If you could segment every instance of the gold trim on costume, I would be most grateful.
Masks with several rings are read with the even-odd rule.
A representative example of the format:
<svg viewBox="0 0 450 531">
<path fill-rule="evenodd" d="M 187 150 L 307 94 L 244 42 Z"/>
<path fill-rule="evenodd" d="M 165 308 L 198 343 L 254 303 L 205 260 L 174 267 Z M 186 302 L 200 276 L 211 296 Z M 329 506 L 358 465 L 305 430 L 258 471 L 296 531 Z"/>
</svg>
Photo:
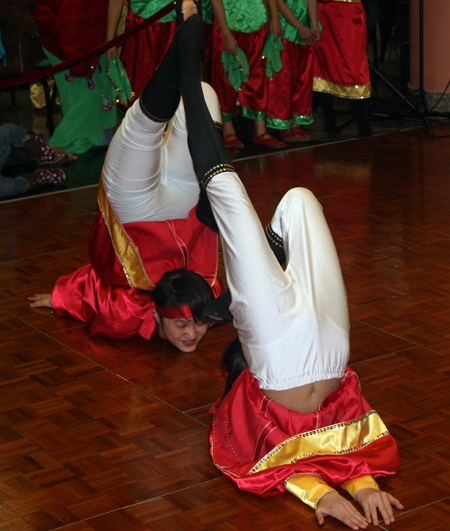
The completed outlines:
<svg viewBox="0 0 450 531">
<path fill-rule="evenodd" d="M 326 92 L 342 98 L 353 99 L 363 99 L 371 97 L 371 83 L 363 85 L 347 86 L 336 84 L 331 81 L 322 78 L 314 77 L 313 80 L 313 91 L 318 92 Z M 345 0 L 336 0 L 340 2 Z"/>
<path fill-rule="evenodd" d="M 343 455 L 360 449 L 380 438 L 389 434 L 387 429 L 377 412 L 372 410 L 359 418 L 350 421 L 332 425 L 296 435 L 282 442 L 262 458 L 252 469 L 248 474 L 251 474 L 274 467 L 286 464 L 292 464 L 301 459 L 319 455 Z"/>
<path fill-rule="evenodd" d="M 214 125 L 216 128 L 217 129 L 223 132 L 223 124 L 220 122 L 214 121 Z"/>
<path fill-rule="evenodd" d="M 229 172 L 235 172 L 234 167 L 230 164 L 219 164 L 215 166 L 214 166 L 209 170 L 205 173 L 204 178 L 201 184 L 206 191 L 206 187 L 210 180 L 216 175 L 220 173 Z"/>
<path fill-rule="evenodd" d="M 219 238 L 216 238 L 216 264 L 215 269 L 214 278 L 211 284 L 210 285 L 212 289 L 216 282 L 218 277 L 219 259 Z"/>
<path fill-rule="evenodd" d="M 145 116 L 151 120 L 152 121 L 158 123 L 164 123 L 169 122 L 171 118 L 164 119 L 162 118 L 158 118 L 152 115 L 144 106 L 142 100 L 142 94 L 139 98 L 139 104 L 141 109 Z"/>
<path fill-rule="evenodd" d="M 109 60 L 107 61 L 106 70 L 107 76 L 109 80 L 113 86 L 115 90 L 115 97 L 111 104 L 113 108 L 119 104 L 126 107 L 133 101 L 135 94 L 132 90 L 131 93 L 131 98 L 126 98 L 126 102 L 120 97 L 120 93 L 123 92 L 123 89 L 120 89 L 114 79 L 109 73 Z M 122 82 L 126 74 L 125 70 L 122 66 L 121 80 Z M 113 55 L 110 60 L 117 66 L 116 57 Z"/>
<path fill-rule="evenodd" d="M 110 235 L 111 241 L 116 254 L 122 265 L 124 273 L 128 281 L 129 285 L 133 288 L 145 290 L 152 290 L 156 287 L 150 280 L 147 275 L 139 253 L 140 252 L 126 232 L 108 198 L 104 187 L 102 174 L 99 184 L 98 193 L 98 203 L 104 220 Z"/>
<path fill-rule="evenodd" d="M 361 0 L 334 0 L 332 1 L 339 2 L 350 2 L 361 3 Z"/>
<path fill-rule="evenodd" d="M 266 235 L 270 240 L 272 242 L 277 246 L 283 249 L 284 251 L 284 247 L 282 238 L 275 233 L 272 228 L 270 224 L 269 223 L 266 227 L 265 231 Z"/>
</svg>

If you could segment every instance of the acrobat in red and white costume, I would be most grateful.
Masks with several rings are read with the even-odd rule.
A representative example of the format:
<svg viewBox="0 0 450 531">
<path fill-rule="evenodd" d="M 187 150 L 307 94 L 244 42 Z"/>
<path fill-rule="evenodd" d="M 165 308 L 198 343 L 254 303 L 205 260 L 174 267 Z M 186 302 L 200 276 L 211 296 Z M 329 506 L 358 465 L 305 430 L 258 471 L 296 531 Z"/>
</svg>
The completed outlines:
<svg viewBox="0 0 450 531">
<path fill-rule="evenodd" d="M 288 490 L 313 507 L 323 495 L 342 485 L 352 494 L 365 487 L 378 488 L 373 476 L 393 474 L 399 469 L 398 449 L 394 440 L 379 416 L 362 397 L 357 376 L 347 366 L 349 358 L 349 325 L 346 294 L 336 250 L 320 205 L 310 191 L 299 188 L 289 191 L 280 202 L 270 225 L 269 236 L 286 250 L 287 270 L 282 269 L 268 245 L 263 229 L 241 182 L 236 174 L 225 172 L 214 176 L 207 185 L 207 191 L 220 231 L 228 282 L 232 299 L 230 308 L 248 367 L 239 377 L 223 400 L 216 402 L 210 436 L 210 450 L 215 465 L 242 489 L 267 496 Z M 264 390 L 284 390 L 333 378 L 341 378 L 341 385 L 325 399 L 314 413 L 298 413 L 276 403 L 264 394 Z"/>
<path fill-rule="evenodd" d="M 288 490 L 313 507 L 329 491 L 342 485 L 353 495 L 363 488 L 379 488 L 373 476 L 394 474 L 400 468 L 396 443 L 379 416 L 362 397 L 356 375 L 347 368 L 349 359 L 349 321 L 346 293 L 337 252 L 320 204 L 311 192 L 303 188 L 294 188 L 284 195 L 265 233 L 242 182 L 236 174 L 202 97 L 198 67 L 193 59 L 181 72 L 179 85 L 185 104 L 187 126 L 191 133 L 190 150 L 200 184 L 207 194 L 219 231 L 231 301 L 229 306 L 248 367 L 234 382 L 231 389 L 214 407 L 214 417 L 210 433 L 210 450 L 214 463 L 241 488 L 265 496 Z M 303 413 L 290 409 L 270 399 L 267 395 L 319 384 L 332 379 L 331 391 L 313 412 Z M 181 65 L 193 58 L 200 62 L 201 56 L 200 22 L 193 17 L 181 26 L 179 56 Z M 287 266 L 283 270 L 271 245 L 284 249 Z"/>
<path fill-rule="evenodd" d="M 138 335 L 148 340 L 156 327 L 152 312 L 154 305 L 147 291 L 151 291 L 166 271 L 181 268 L 197 271 L 210 285 L 216 297 L 223 289 L 218 274 L 218 236 L 210 228 L 199 222 L 195 215 L 195 207 L 198 201 L 199 188 L 189 152 L 184 110 L 182 102 L 170 123 L 167 134 L 163 136 L 165 124 L 151 121 L 143 114 L 138 100 L 128 111 L 108 150 L 99 187 L 97 216 L 89 238 L 90 264 L 82 267 L 70 275 L 59 277 L 52 293 L 52 304 L 58 315 L 69 315 L 88 324 L 91 335 L 120 339 Z M 220 113 L 216 95 L 209 85 L 202 84 L 210 111 L 220 124 Z"/>
</svg>

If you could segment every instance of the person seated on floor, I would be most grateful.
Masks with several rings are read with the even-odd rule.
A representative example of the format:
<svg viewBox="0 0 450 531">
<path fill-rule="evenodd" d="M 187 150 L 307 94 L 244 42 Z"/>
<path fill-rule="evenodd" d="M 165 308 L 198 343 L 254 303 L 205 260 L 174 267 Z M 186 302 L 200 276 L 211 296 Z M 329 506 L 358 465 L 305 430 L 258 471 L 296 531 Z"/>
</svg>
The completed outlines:
<svg viewBox="0 0 450 531">
<path fill-rule="evenodd" d="M 0 126 L 0 198 L 26 194 L 30 190 L 48 184 L 64 184 L 67 179 L 66 173 L 58 167 L 75 157 L 53 151 L 37 134 L 29 133 L 23 127 L 10 123 L 5 123 Z M 13 149 L 18 148 L 26 151 L 37 163 L 41 168 L 31 173 L 25 174 L 12 178 L 2 176 L 1 173 L 4 168 Z"/>
<path fill-rule="evenodd" d="M 58 279 L 51 294 L 37 294 L 29 298 L 32 307 L 52 307 L 58 315 L 69 315 L 88 324 L 91 335 L 120 339 L 138 335 L 148 340 L 154 332 L 184 352 L 193 352 L 209 326 L 199 319 L 204 306 L 223 290 L 218 274 L 218 234 L 199 220 L 199 187 L 189 151 L 184 109 L 178 89 L 169 90 L 163 81 L 167 75 L 177 76 L 173 69 L 177 41 L 175 37 L 160 66 L 142 92 L 140 97 L 127 112 L 107 151 L 98 191 L 98 211 L 89 239 L 90 264 Z M 219 129 L 221 116 L 217 96 L 210 86 L 204 83 L 200 87 Z"/>
<path fill-rule="evenodd" d="M 318 522 L 322 524 L 326 515 L 332 515 L 353 529 L 367 528 L 370 522 L 379 524 L 378 510 L 387 525 L 395 520 L 392 506 L 402 509 L 400 502 L 388 493 L 380 491 L 374 476 L 394 474 L 400 468 L 396 443 L 379 416 L 362 397 L 357 376 L 347 365 L 349 358 L 349 321 L 345 288 L 336 250 L 320 204 L 309 190 L 297 188 L 285 193 L 265 233 L 243 185 L 231 164 L 222 139 L 215 128 L 202 94 L 200 67 L 203 47 L 201 19 L 194 13 L 180 26 L 177 37 L 178 61 L 174 60 L 173 68 L 178 65 L 179 78 L 167 75 L 165 79 L 166 91 L 179 88 L 184 101 L 191 156 L 201 187 L 205 190 L 220 234 L 231 301 L 230 308 L 245 360 L 240 373 L 225 396 L 217 402 L 210 434 L 210 450 L 215 465 L 242 489 L 264 496 L 272 495 L 288 490 L 315 509 Z M 364 516 L 334 488 L 343 487 L 363 506 Z M 266 240 L 266 235 L 270 238 L 275 254 Z M 279 264 L 286 261 L 286 271 Z"/>
</svg>

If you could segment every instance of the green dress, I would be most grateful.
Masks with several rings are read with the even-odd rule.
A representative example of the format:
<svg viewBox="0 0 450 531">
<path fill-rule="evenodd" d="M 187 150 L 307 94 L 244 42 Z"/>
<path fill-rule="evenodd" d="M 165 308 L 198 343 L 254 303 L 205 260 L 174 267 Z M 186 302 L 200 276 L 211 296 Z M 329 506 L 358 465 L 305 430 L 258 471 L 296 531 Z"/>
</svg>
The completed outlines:
<svg viewBox="0 0 450 531">
<path fill-rule="evenodd" d="M 171 0 L 130 0 L 130 10 L 137 15 L 145 19 L 146 19 L 152 16 L 173 1 Z M 176 18 L 175 10 L 172 10 L 169 14 L 160 19 L 158 22 L 170 22 Z"/>
<path fill-rule="evenodd" d="M 261 29 L 268 20 L 268 16 L 264 2 L 260 0 L 223 0 L 224 9 L 228 26 L 231 30 L 246 33 L 252 33 Z"/>
<path fill-rule="evenodd" d="M 106 57 L 104 53 L 99 59 L 100 71 L 97 67 L 92 79 L 95 85 L 93 89 L 89 89 L 87 79 L 83 77 L 74 77 L 70 82 L 66 80 L 64 71 L 58 72 L 54 76 L 60 97 L 63 119 L 56 128 L 49 142 L 50 146 L 59 147 L 71 154 L 81 154 L 86 152 L 93 146 L 106 144 L 106 138 L 110 138 L 117 123 L 119 111 L 115 108 L 105 111 L 103 107 L 104 96 L 107 101 L 111 93 L 111 84 L 106 73 Z M 60 59 L 48 51 L 44 50 L 53 65 L 60 63 Z"/>
<path fill-rule="evenodd" d="M 155 14 L 173 0 L 130 0 L 130 8 L 132 12 L 146 19 Z M 209 0 L 202 0 L 202 9 L 203 21 L 208 24 L 212 24 L 213 17 L 211 4 Z M 159 20 L 158 22 L 170 22 L 176 19 L 176 15 L 175 10 L 174 10 Z"/>
</svg>

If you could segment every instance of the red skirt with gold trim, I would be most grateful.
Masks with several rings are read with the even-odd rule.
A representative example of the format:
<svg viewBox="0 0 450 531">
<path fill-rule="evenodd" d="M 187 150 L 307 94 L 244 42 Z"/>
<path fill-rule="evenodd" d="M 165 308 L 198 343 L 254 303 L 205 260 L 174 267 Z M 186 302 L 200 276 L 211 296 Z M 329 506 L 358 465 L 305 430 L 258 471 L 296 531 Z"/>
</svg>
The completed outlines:
<svg viewBox="0 0 450 531">
<path fill-rule="evenodd" d="M 340 97 L 357 98 L 370 97 L 370 75 L 366 47 L 367 43 L 365 11 L 361 2 L 344 2 L 340 1 L 322 2 L 318 1 L 319 20 L 323 28 L 320 41 L 314 45 L 315 58 L 314 69 L 314 90 L 328 92 Z"/>
</svg>

